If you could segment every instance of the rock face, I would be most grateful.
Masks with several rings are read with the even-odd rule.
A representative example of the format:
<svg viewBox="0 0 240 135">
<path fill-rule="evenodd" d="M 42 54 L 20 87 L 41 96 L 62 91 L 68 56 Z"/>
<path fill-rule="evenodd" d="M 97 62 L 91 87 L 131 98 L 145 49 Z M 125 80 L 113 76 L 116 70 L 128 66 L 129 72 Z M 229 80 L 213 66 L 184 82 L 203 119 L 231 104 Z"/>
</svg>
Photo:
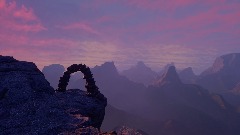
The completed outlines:
<svg viewBox="0 0 240 135">
<path fill-rule="evenodd" d="M 50 86 L 48 81 L 46 81 L 44 75 L 38 69 L 34 63 L 15 60 L 14 58 L 6 56 L 0 56 L 0 130 L 2 135 L 13 134 L 57 134 L 74 132 L 75 134 L 80 129 L 87 127 L 100 128 L 105 112 L 105 108 L 107 104 L 106 98 L 97 98 L 94 96 L 88 96 L 86 91 L 75 89 L 68 90 L 65 92 L 57 92 Z M 89 130 L 90 134 L 91 130 Z"/>
<path fill-rule="evenodd" d="M 213 65 L 202 73 L 196 83 L 214 92 L 223 92 L 231 90 L 235 87 L 238 82 L 240 82 L 240 53 L 231 53 L 233 54 L 229 54 L 218 57 L 215 61 Z"/>
<path fill-rule="evenodd" d="M 157 76 L 157 73 L 152 70 L 151 68 L 147 67 L 144 63 L 140 61 L 141 62 L 138 62 L 136 66 L 134 66 L 127 70 L 124 70 L 121 74 L 125 76 L 130 80 L 135 82 L 144 84 L 146 86 L 150 85 L 154 80 Z"/>
</svg>

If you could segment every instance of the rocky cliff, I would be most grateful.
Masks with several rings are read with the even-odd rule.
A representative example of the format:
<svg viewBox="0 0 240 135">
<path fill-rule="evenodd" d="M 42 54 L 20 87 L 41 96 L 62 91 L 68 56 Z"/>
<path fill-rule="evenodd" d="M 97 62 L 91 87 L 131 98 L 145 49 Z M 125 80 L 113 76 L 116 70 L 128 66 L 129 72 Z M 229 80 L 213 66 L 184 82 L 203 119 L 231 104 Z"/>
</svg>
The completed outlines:
<svg viewBox="0 0 240 135">
<path fill-rule="evenodd" d="M 13 134 L 78 134 L 82 133 L 93 134 L 99 134 L 99 130 L 105 113 L 105 108 L 107 104 L 107 99 L 99 92 L 96 97 L 96 93 L 91 94 L 92 91 L 84 91 L 77 89 L 73 89 L 60 92 L 54 90 L 45 79 L 44 75 L 38 69 L 34 63 L 16 60 L 12 57 L 6 56 L 0 56 L 0 130 L 2 135 Z"/>
<path fill-rule="evenodd" d="M 223 92 L 231 90 L 236 86 L 239 81 L 240 83 L 240 53 L 230 53 L 232 54 L 227 54 L 219 57 L 217 58 L 216 59 L 212 66 L 203 72 L 200 76 L 196 83 L 208 89 L 213 92 Z"/>
</svg>

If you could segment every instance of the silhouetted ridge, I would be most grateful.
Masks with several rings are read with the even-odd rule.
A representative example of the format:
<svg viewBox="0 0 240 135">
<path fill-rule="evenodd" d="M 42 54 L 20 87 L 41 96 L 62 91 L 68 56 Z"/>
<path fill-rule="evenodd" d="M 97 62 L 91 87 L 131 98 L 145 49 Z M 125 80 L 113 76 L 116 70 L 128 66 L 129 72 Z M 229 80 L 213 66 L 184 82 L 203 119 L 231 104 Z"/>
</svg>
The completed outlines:
<svg viewBox="0 0 240 135">
<path fill-rule="evenodd" d="M 194 73 L 192 68 L 191 67 L 187 67 L 189 68 L 186 68 L 179 72 L 179 76 L 182 82 L 188 84 L 194 84 L 197 78 L 197 77 Z"/>
<path fill-rule="evenodd" d="M 176 70 L 175 66 L 170 66 L 167 71 L 167 72 L 164 73 L 158 81 L 157 80 L 158 85 L 171 84 L 181 84 L 181 81 L 176 71 Z"/>
<path fill-rule="evenodd" d="M 182 74 L 183 74 L 187 76 L 195 76 L 194 72 L 193 71 L 192 67 L 189 67 L 184 69 L 179 73 Z"/>
<path fill-rule="evenodd" d="M 145 62 L 139 61 L 138 61 L 136 66 L 139 67 L 145 67 L 147 66 L 143 63 Z"/>
<path fill-rule="evenodd" d="M 240 67 L 240 53 L 233 53 L 229 54 L 223 55 L 217 58 L 216 59 L 213 64 L 212 67 L 211 67 L 202 73 L 201 75 L 204 75 L 218 72 L 223 71 L 231 70 L 235 71 L 239 69 Z"/>
<path fill-rule="evenodd" d="M 118 75 L 118 72 L 116 66 L 115 67 L 114 62 L 105 62 L 105 63 L 99 66 L 95 66 L 94 69 L 94 70 L 98 70 L 99 72 L 103 72 L 108 73 L 105 75 L 110 75 L 108 74 L 114 75 Z"/>
<path fill-rule="evenodd" d="M 156 78 L 157 77 L 157 73 L 155 72 L 150 68 L 143 63 L 145 62 L 140 61 L 134 66 L 133 66 L 130 68 L 121 72 L 122 73 L 120 74 L 125 76 L 130 80 L 134 82 L 141 83 L 145 85 L 146 86 L 147 86 L 153 83 L 153 82 Z"/>
<path fill-rule="evenodd" d="M 172 62 L 167 64 L 162 68 L 164 69 L 160 70 L 158 74 L 160 75 L 164 75 L 162 74 L 166 73 L 170 66 L 174 66 L 176 65 Z"/>
<path fill-rule="evenodd" d="M 224 55 L 217 58 L 216 59 L 212 66 L 203 72 L 200 76 L 196 83 L 210 90 L 210 91 L 219 92 L 224 92 L 232 90 L 240 81 L 240 53 L 232 53 L 230 54 Z"/>
</svg>

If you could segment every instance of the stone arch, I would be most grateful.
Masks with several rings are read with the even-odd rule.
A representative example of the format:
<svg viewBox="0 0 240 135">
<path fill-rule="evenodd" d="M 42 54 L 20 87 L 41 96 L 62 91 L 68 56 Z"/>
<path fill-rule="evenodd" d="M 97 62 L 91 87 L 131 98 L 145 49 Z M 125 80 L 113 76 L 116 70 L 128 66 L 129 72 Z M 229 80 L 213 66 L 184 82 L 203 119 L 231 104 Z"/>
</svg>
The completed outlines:
<svg viewBox="0 0 240 135">
<path fill-rule="evenodd" d="M 86 81 L 86 83 L 85 87 L 87 90 L 88 95 L 95 96 L 99 94 L 100 93 L 98 89 L 100 89 L 95 85 L 95 81 L 89 67 L 88 67 L 84 64 L 74 64 L 72 65 L 67 68 L 67 71 L 65 71 L 63 76 L 61 77 L 60 78 L 57 91 L 61 92 L 65 92 L 71 76 L 70 76 L 71 74 L 76 72 L 81 71 L 84 75 L 83 79 L 87 80 Z"/>
</svg>

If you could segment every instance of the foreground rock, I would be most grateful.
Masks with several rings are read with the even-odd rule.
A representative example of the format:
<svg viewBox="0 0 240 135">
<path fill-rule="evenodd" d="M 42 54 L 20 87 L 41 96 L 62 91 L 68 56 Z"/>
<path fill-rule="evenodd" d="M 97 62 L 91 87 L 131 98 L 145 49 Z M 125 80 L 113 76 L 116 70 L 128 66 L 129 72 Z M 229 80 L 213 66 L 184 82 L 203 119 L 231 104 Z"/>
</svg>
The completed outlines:
<svg viewBox="0 0 240 135">
<path fill-rule="evenodd" d="M 71 133 L 78 134 L 82 134 L 81 131 L 87 134 L 101 134 L 97 132 L 101 125 L 105 112 L 105 108 L 107 104 L 107 100 L 103 95 L 98 98 L 94 96 L 89 96 L 88 92 L 77 89 L 72 89 L 65 92 L 56 92 L 45 79 L 44 75 L 40 72 L 34 63 L 15 60 L 14 58 L 6 56 L 0 56 L 0 130 L 2 135 L 13 134 L 66 134 Z M 91 130 L 87 130 L 86 127 L 92 127 Z"/>
</svg>

